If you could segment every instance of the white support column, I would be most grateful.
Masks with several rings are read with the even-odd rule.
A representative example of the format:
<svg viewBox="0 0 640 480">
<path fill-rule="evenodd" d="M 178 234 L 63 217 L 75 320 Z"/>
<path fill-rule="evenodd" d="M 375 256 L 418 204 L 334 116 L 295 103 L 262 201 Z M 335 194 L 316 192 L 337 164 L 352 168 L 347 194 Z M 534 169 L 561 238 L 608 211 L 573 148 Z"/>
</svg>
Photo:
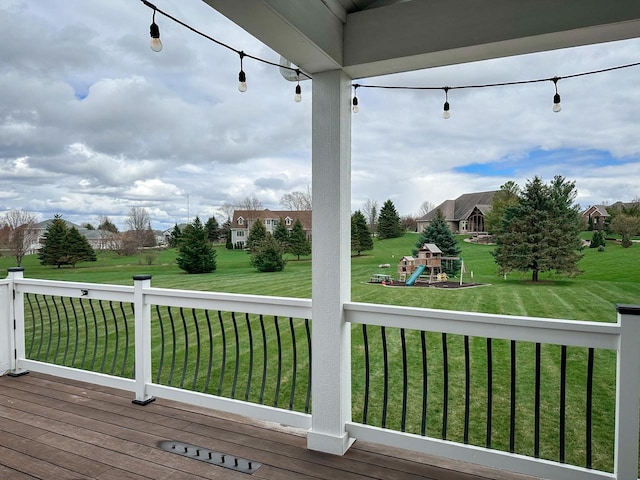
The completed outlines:
<svg viewBox="0 0 640 480">
<path fill-rule="evenodd" d="M 618 316 L 618 321 L 621 327 L 619 351 L 617 358 L 615 429 L 614 477 L 619 480 L 636 480 L 638 475 L 639 420 L 640 402 L 640 305 L 616 305 Z"/>
<path fill-rule="evenodd" d="M 136 383 L 135 392 L 136 397 L 133 403 L 140 405 L 146 405 L 154 401 L 155 397 L 148 395 L 146 391 L 146 385 L 151 383 L 152 378 L 151 369 L 151 316 L 150 305 L 145 303 L 143 289 L 150 287 L 151 275 L 137 275 L 133 277 L 134 283 L 134 304 L 135 326 L 135 379 Z"/>
<path fill-rule="evenodd" d="M 351 347 L 350 325 L 345 322 L 343 305 L 350 300 L 351 279 L 350 272 L 351 139 L 350 78 L 339 70 L 313 74 L 312 150 L 313 233 L 312 246 L 312 356 L 312 426 L 308 433 L 307 444 L 310 449 L 340 455 L 344 454 L 352 443 L 345 429 L 345 423 L 351 421 Z"/>
<path fill-rule="evenodd" d="M 10 299 L 9 306 L 9 318 L 11 333 L 9 336 L 10 340 L 9 352 L 10 356 L 10 369 L 7 375 L 17 377 L 28 373 L 28 370 L 20 368 L 20 359 L 25 359 L 24 314 L 24 307 L 23 294 L 16 291 L 14 281 L 23 277 L 24 268 L 20 267 L 8 268 L 8 277 L 11 282 L 8 294 Z"/>
</svg>

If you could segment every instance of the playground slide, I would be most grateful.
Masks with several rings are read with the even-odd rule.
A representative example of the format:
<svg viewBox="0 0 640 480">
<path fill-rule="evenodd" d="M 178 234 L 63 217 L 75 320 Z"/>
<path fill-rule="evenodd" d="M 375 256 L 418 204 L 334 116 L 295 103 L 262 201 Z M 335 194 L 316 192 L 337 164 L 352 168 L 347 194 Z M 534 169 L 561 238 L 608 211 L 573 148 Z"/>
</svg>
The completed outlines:
<svg viewBox="0 0 640 480">
<path fill-rule="evenodd" d="M 419 265 L 411 276 L 406 282 L 405 285 L 408 286 L 413 286 L 426 267 L 425 265 Z"/>
</svg>

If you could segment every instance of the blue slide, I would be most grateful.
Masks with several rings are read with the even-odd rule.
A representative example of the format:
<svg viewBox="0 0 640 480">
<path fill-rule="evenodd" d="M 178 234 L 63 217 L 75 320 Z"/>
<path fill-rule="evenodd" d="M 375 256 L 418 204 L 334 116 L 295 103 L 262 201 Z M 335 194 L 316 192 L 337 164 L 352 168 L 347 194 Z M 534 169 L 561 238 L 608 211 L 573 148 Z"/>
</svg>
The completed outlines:
<svg viewBox="0 0 640 480">
<path fill-rule="evenodd" d="M 425 265 L 419 265 L 410 278 L 406 281 L 405 285 L 408 286 L 413 286 L 426 267 Z"/>
</svg>

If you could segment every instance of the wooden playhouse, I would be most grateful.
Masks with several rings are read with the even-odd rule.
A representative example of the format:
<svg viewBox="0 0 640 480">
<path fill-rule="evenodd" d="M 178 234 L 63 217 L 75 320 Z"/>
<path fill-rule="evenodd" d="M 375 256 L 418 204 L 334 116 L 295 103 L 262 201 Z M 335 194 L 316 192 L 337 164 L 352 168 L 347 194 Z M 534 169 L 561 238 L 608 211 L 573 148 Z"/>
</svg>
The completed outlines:
<svg viewBox="0 0 640 480">
<path fill-rule="evenodd" d="M 435 277 L 442 272 L 442 251 L 434 244 L 425 243 L 417 252 L 417 257 L 409 256 L 403 256 L 398 265 L 398 281 L 412 284 L 419 279 L 420 276 L 428 276 L 428 282 L 431 283 Z M 409 281 L 413 278 L 413 282 Z"/>
</svg>

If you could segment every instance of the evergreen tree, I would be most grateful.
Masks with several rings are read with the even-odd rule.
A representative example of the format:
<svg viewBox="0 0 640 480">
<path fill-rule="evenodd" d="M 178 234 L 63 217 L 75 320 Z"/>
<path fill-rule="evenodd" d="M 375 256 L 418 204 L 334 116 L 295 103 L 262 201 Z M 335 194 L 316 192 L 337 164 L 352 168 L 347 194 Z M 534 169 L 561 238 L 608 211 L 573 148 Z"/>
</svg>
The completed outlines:
<svg viewBox="0 0 640 480">
<path fill-rule="evenodd" d="M 593 233 L 592 239 L 589 246 L 591 248 L 597 248 L 601 246 L 605 247 L 605 239 L 604 235 L 601 230 L 594 230 Z"/>
<path fill-rule="evenodd" d="M 437 210 L 436 215 L 426 228 L 425 227 L 416 244 L 418 250 L 426 243 L 435 244 L 441 250 L 444 257 L 458 257 L 461 251 L 457 244 L 457 240 L 455 236 L 452 232 L 441 210 Z M 447 275 L 452 276 L 457 275 L 460 267 L 460 261 L 453 262 L 443 262 L 443 269 Z M 414 253 L 417 254 L 417 249 Z"/>
<path fill-rule="evenodd" d="M 501 227 L 505 209 L 510 206 L 515 205 L 519 202 L 519 196 L 520 188 L 514 181 L 508 181 L 500 187 L 500 191 L 496 192 L 493 198 L 491 210 L 485 214 L 485 227 L 490 233 L 497 234 Z"/>
<path fill-rule="evenodd" d="M 43 265 L 56 265 L 59 269 L 61 265 L 65 265 L 69 263 L 67 254 L 66 241 L 67 227 L 65 222 L 59 214 L 56 214 L 53 221 L 49 224 L 44 234 L 44 243 L 38 253 L 39 262 Z"/>
<path fill-rule="evenodd" d="M 395 238 L 400 237 L 404 234 L 402 227 L 400 217 L 392 201 L 389 198 L 383 205 L 380 210 L 377 228 L 379 239 Z"/>
<path fill-rule="evenodd" d="M 300 220 L 296 220 L 289 235 L 289 252 L 297 256 L 297 259 L 300 260 L 300 256 L 305 256 L 311 254 L 311 245 L 304 230 Z"/>
<path fill-rule="evenodd" d="M 267 234 L 266 228 L 264 224 L 260 219 L 256 219 L 250 229 L 245 246 L 251 253 L 253 249 L 265 239 Z"/>
<path fill-rule="evenodd" d="M 360 210 L 358 210 L 351 215 L 351 250 L 357 252 L 358 256 L 363 251 L 373 250 L 373 242 L 370 230 L 369 230 L 366 219 Z"/>
<path fill-rule="evenodd" d="M 212 216 L 206 221 L 205 228 L 207 231 L 208 240 L 212 243 L 218 242 L 220 234 L 220 230 L 219 225 L 216 219 Z"/>
<path fill-rule="evenodd" d="M 554 271 L 572 276 L 580 273 L 577 265 L 582 255 L 578 253 L 582 246 L 580 235 L 582 224 L 577 205 L 572 204 L 576 196 L 575 182 L 569 182 L 557 175 L 550 184 L 546 186 L 537 175 L 533 180 L 528 182 L 521 194 L 519 203 L 506 208 L 499 234 L 496 236 L 497 246 L 493 253 L 496 262 L 503 273 L 513 270 L 532 272 L 532 281 L 539 281 L 539 272 Z"/>
<path fill-rule="evenodd" d="M 217 268 L 216 253 L 207 238 L 207 232 L 197 216 L 194 221 L 186 226 L 183 231 L 179 244 L 179 253 L 176 259 L 179 268 L 191 274 L 202 273 L 208 273 L 213 271 Z"/>
<path fill-rule="evenodd" d="M 182 233 L 179 227 L 176 222 L 173 228 L 169 237 L 168 241 L 169 247 L 174 248 L 178 247 L 179 243 Z"/>
<path fill-rule="evenodd" d="M 287 228 L 283 219 L 281 218 L 278 223 L 274 231 L 273 235 L 275 239 L 282 247 L 284 251 L 288 251 L 289 247 L 289 232 Z"/>
<path fill-rule="evenodd" d="M 85 237 L 74 227 L 67 230 L 65 238 L 65 245 L 67 260 L 68 263 L 75 267 L 76 263 L 84 261 L 97 261 L 96 253 L 89 243 L 86 237 Z"/>
<path fill-rule="evenodd" d="M 284 270 L 285 263 L 283 256 L 283 249 L 271 234 L 267 233 L 264 239 L 254 246 L 251 255 L 251 265 L 261 272 L 272 272 Z"/>
</svg>

